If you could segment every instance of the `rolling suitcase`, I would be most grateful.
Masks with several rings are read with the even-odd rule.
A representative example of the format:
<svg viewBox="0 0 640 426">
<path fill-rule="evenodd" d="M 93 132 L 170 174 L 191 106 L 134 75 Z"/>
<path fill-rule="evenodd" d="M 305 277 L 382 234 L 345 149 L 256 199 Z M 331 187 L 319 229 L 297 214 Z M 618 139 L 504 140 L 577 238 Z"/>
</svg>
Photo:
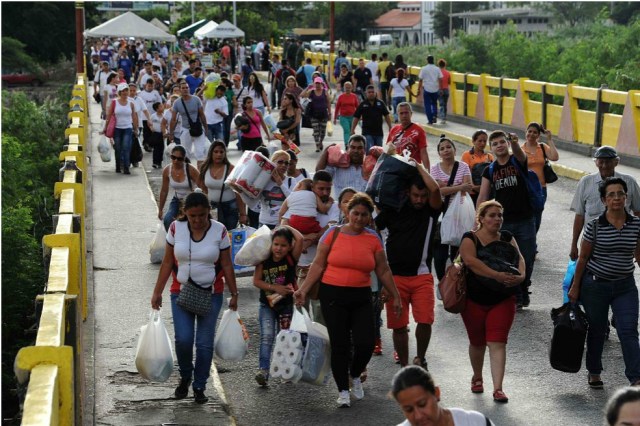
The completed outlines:
<svg viewBox="0 0 640 426">
<path fill-rule="evenodd" d="M 554 369 L 565 372 L 575 373 L 579 371 L 581 367 L 585 343 L 588 327 L 588 323 L 584 313 L 577 304 L 565 303 L 562 307 L 551 310 L 551 316 L 554 326 L 549 353 L 550 364 Z"/>
</svg>

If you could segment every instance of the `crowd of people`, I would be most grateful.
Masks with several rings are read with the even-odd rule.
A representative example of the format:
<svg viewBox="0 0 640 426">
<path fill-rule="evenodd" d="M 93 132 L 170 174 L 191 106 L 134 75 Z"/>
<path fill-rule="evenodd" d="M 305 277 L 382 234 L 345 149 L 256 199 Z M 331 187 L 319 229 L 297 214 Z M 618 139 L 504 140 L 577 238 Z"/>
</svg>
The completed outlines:
<svg viewBox="0 0 640 426">
<path fill-rule="evenodd" d="M 185 398 L 192 383 L 196 402 L 202 403 L 223 287 L 227 286 L 233 297 L 231 307 L 236 309 L 238 295 L 226 233 L 240 224 L 273 229 L 270 257 L 256 268 L 252 284 L 260 290 L 260 349 L 256 382 L 267 387 L 273 340 L 279 329 L 287 328 L 295 305 L 308 305 L 315 321 L 326 324 L 331 343 L 331 365 L 340 408 L 362 398 L 370 357 L 382 354 L 380 307 L 386 306 L 386 327 L 392 330 L 394 360 L 403 368 L 394 379 L 392 394 L 412 425 L 425 415 L 437 424 L 492 424 L 480 413 L 440 407 L 440 393 L 428 371 L 428 349 L 435 317 L 436 283 L 443 279 L 448 262 L 461 261 L 468 267 L 466 307 L 461 316 L 468 335 L 471 369 L 470 392 L 484 393 L 483 365 L 486 348 L 489 352 L 493 400 L 501 404 L 510 400 L 503 389 L 508 339 L 517 310 L 528 306 L 546 193 L 545 163 L 560 158 L 550 132 L 537 122 L 527 125 L 524 144 L 512 133 L 479 130 L 472 135 L 473 146 L 457 159 L 456 144 L 444 135 L 437 141 L 438 160 L 428 158 L 426 132 L 414 120 L 410 98 L 422 96 L 428 123 L 445 120 L 450 77 L 444 60 L 429 56 L 419 74 L 418 92 L 400 54 L 392 63 L 385 53 L 353 68 L 342 51 L 335 60 L 335 94 L 325 75 L 300 56 L 301 43 L 288 39 L 281 55 L 271 55 L 264 40 L 250 50 L 226 43 L 205 47 L 221 54 L 212 70 L 204 70 L 193 48 L 170 54 L 166 46 L 121 40 L 114 50 L 107 39 L 94 48 L 98 59 L 94 86 L 108 123 L 112 114 L 118 118 L 114 138 L 117 172 L 129 173 L 131 144 L 139 143 L 153 151 L 153 167 L 163 169 L 158 214 L 167 231 L 167 249 L 152 298 L 152 308 L 161 307 L 164 285 L 172 277 L 171 296 L 181 380 L 175 398 Z M 575 213 L 570 257 L 579 261 L 569 299 L 583 303 L 590 325 L 587 341 L 588 386 L 602 387 L 602 350 L 611 306 L 630 385 L 640 385 L 640 348 L 638 344 L 638 295 L 633 276 L 633 260 L 640 261 L 640 190 L 634 178 L 614 171 L 619 157 L 612 147 L 600 147 L 594 155 L 598 171 L 580 180 L 571 208 Z M 405 189 L 408 201 L 397 211 L 377 204 L 364 192 L 363 162 L 373 147 L 388 146 L 410 158 L 418 172 Z M 234 123 L 237 131 L 239 149 L 260 152 L 276 166 L 269 182 L 256 199 L 245 200 L 223 183 L 234 167 L 227 157 Z M 442 218 L 456 200 L 469 200 L 475 209 L 474 225 L 453 245 L 440 230 Z M 192 314 L 175 302 L 181 289 L 191 283 L 212 290 L 211 310 L 205 315 Z M 332 164 L 324 141 L 329 121 L 341 125 L 348 166 Z M 314 144 L 319 157 L 313 174 L 297 167 L 298 157 L 289 144 Z M 542 208 L 531 206 L 527 170 L 535 172 L 544 193 Z M 265 145 L 274 136 L 267 121 L 277 108 L 277 125 L 284 141 L 282 149 L 268 150 Z M 206 72 L 221 75 L 213 97 L 206 96 Z M 409 312 L 415 321 L 416 354 L 409 354 Z M 306 116 L 313 131 L 313 140 L 301 141 L 299 132 Z M 623 415 L 626 403 L 612 404 L 612 418 Z M 269 92 L 255 73 L 260 69 L 268 72 Z M 168 142 L 171 162 L 163 168 L 163 154 Z M 275 306 L 267 298 L 274 294 L 281 296 Z M 486 260 L 498 258 L 507 269 Z M 217 221 L 210 217 L 211 208 L 217 211 Z"/>
</svg>

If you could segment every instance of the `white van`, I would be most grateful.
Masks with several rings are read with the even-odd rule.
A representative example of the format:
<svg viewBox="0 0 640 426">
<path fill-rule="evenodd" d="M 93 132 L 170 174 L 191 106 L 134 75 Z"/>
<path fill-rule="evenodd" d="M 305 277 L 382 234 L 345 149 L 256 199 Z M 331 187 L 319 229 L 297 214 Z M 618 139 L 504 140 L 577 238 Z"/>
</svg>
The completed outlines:
<svg viewBox="0 0 640 426">
<path fill-rule="evenodd" d="M 367 43 L 367 50 L 376 50 L 385 47 L 389 47 L 393 45 L 394 40 L 390 34 L 381 34 L 377 35 L 371 35 Z"/>
</svg>

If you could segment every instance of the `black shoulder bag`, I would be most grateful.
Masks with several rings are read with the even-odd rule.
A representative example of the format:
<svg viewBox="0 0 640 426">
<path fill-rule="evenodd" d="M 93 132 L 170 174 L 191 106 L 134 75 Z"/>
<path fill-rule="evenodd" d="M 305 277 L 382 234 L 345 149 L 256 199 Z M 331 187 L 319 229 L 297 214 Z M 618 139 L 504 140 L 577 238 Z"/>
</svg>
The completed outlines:
<svg viewBox="0 0 640 426">
<path fill-rule="evenodd" d="M 543 168 L 543 173 L 546 183 L 552 183 L 558 180 L 558 176 L 557 175 L 553 169 L 547 156 L 544 146 L 540 144 L 543 154 L 545 162 Z"/>
<path fill-rule="evenodd" d="M 189 124 L 189 134 L 193 137 L 200 137 L 203 133 L 203 127 L 198 114 L 196 114 L 196 118 L 195 122 L 191 119 L 187 108 L 183 98 L 181 98 L 181 102 L 185 111 L 185 114 L 188 120 Z"/>
<path fill-rule="evenodd" d="M 447 186 L 448 187 L 452 186 L 456 176 L 459 165 L 459 161 L 455 161 L 448 181 Z M 440 228 L 441 226 L 441 220 L 438 220 L 435 228 L 434 243 L 439 245 L 441 242 Z M 447 195 L 444 200 L 441 210 L 443 218 L 447 210 L 452 195 Z"/>
</svg>

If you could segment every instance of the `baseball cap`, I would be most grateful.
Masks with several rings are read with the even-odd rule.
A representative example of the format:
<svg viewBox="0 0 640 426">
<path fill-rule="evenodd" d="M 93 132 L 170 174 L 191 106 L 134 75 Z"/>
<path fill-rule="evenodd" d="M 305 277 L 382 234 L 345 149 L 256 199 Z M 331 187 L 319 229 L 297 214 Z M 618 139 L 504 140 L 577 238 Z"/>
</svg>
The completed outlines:
<svg viewBox="0 0 640 426">
<path fill-rule="evenodd" d="M 594 154 L 594 158 L 597 159 L 613 159 L 618 158 L 617 151 L 613 148 L 608 146 L 605 146 L 598 148 Z"/>
<path fill-rule="evenodd" d="M 129 89 L 129 85 L 126 83 L 120 83 L 117 87 L 117 91 L 118 93 L 124 90 L 128 90 Z"/>
<path fill-rule="evenodd" d="M 313 79 L 313 83 L 324 83 L 323 79 L 321 77 L 317 77 Z"/>
</svg>

